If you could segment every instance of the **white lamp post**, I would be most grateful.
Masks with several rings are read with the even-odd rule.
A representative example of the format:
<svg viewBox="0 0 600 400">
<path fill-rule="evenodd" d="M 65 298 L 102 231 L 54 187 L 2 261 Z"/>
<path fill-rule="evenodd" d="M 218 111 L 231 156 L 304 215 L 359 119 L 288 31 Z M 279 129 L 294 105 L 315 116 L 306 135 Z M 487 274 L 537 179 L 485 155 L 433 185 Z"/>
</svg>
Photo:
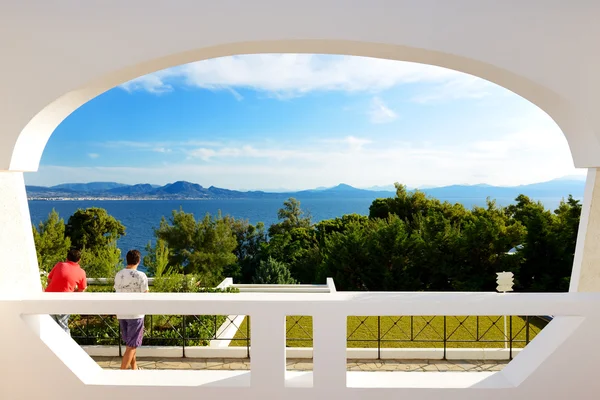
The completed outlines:
<svg viewBox="0 0 600 400">
<path fill-rule="evenodd" d="M 504 293 L 513 291 L 514 279 L 514 274 L 511 272 L 501 272 L 497 274 L 497 291 Z M 509 347 L 508 346 L 507 325 L 507 319 L 504 315 L 504 328 L 505 344 L 505 348 Z"/>
</svg>

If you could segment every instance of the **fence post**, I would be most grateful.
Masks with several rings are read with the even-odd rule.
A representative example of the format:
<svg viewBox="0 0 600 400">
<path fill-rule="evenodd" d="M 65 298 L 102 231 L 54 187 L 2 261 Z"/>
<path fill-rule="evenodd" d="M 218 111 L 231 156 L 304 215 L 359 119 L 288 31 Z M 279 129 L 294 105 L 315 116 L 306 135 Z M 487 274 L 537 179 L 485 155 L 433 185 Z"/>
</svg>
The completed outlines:
<svg viewBox="0 0 600 400">
<path fill-rule="evenodd" d="M 186 331 L 186 327 L 187 329 L 186 322 L 186 315 L 183 315 L 182 318 L 182 326 L 183 346 L 183 353 L 182 351 L 183 358 L 186 358 L 186 336 L 187 338 Z"/>
<path fill-rule="evenodd" d="M 347 328 L 347 316 L 339 313 L 330 313 L 325 309 L 313 316 L 313 387 L 319 389 L 325 389 L 329 390 L 346 388 Z"/>
<path fill-rule="evenodd" d="M 411 316 L 410 319 L 410 323 L 411 327 L 410 329 L 411 333 L 410 336 L 410 340 L 411 342 L 414 341 L 414 316 Z"/>
<path fill-rule="evenodd" d="M 443 359 L 446 360 L 447 358 L 447 322 L 447 318 L 445 315 L 443 318 L 444 323 L 443 336 L 444 334 L 443 343 L 443 347 L 444 345 L 443 352 Z"/>
<path fill-rule="evenodd" d="M 526 326 L 526 345 L 529 344 L 530 340 L 530 327 L 529 316 L 526 316 L 525 322 Z"/>
<path fill-rule="evenodd" d="M 247 318 L 246 329 L 246 340 L 247 346 L 246 344 L 247 350 L 247 358 L 250 358 L 250 315 L 247 315 L 246 318 Z"/>
<path fill-rule="evenodd" d="M 377 317 L 378 321 L 378 332 L 377 336 L 378 340 L 378 360 L 382 359 L 381 358 L 381 331 L 380 320 L 380 316 Z"/>
<path fill-rule="evenodd" d="M 217 315 L 215 315 L 213 316 L 214 328 L 214 338 L 215 340 L 218 339 L 217 334 L 218 329 L 217 324 Z M 228 316 L 227 317 L 228 319 Z"/>
<path fill-rule="evenodd" d="M 253 315 L 253 325 L 251 329 L 252 334 L 251 385 L 255 389 L 264 391 L 278 388 L 283 389 L 285 386 L 286 352 L 285 344 L 286 340 L 286 319 L 283 313 L 274 313 L 266 310 L 262 310 Z"/>
<path fill-rule="evenodd" d="M 479 334 L 479 316 L 476 316 L 476 340 L 478 343 L 480 339 Z"/>
<path fill-rule="evenodd" d="M 509 318 L 509 342 L 510 344 L 509 357 L 511 361 L 513 358 L 513 337 L 512 333 L 513 329 L 512 328 L 513 317 L 512 314 Z"/>
<path fill-rule="evenodd" d="M 119 357 L 122 357 L 122 350 L 121 335 L 121 331 L 120 322 L 118 325 L 118 339 L 117 337 L 118 343 L 119 353 Z"/>
</svg>

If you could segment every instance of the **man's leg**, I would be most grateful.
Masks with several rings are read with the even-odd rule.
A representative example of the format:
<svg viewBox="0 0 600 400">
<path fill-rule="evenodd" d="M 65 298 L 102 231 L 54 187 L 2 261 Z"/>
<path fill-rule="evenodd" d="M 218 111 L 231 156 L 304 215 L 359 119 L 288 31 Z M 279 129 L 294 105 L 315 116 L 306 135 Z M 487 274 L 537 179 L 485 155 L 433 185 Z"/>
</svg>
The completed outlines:
<svg viewBox="0 0 600 400">
<path fill-rule="evenodd" d="M 127 347 L 126 346 L 126 350 L 124 354 L 122 359 L 121 370 L 125 370 L 129 368 L 129 366 L 132 362 L 132 360 L 135 355 L 135 348 Z"/>
<path fill-rule="evenodd" d="M 134 346 L 133 356 L 132 357 L 131 366 L 134 371 L 138 369 L 136 357 L 136 350 L 142 343 L 144 331 L 144 318 L 140 319 L 132 320 L 132 329 L 135 333 L 134 335 L 132 331 L 131 339 L 132 341 L 131 346 Z"/>
<path fill-rule="evenodd" d="M 132 370 L 136 370 L 138 369 L 136 357 L 136 348 L 133 348 L 132 351 L 131 364 L 131 368 Z"/>
<path fill-rule="evenodd" d="M 136 349 L 141 345 L 143 336 L 144 326 L 144 318 L 140 319 L 119 320 L 123 339 L 126 345 L 126 351 L 122 359 L 121 369 L 127 369 L 130 365 L 132 370 L 138 369 L 136 358 Z"/>
<path fill-rule="evenodd" d="M 123 341 L 127 344 L 129 339 L 129 326 L 126 320 L 119 320 L 119 324 Z M 122 360 L 121 369 L 128 369 L 131 362 L 131 358 L 132 356 L 131 352 L 131 348 L 127 346 L 124 354 L 123 355 Z"/>
</svg>

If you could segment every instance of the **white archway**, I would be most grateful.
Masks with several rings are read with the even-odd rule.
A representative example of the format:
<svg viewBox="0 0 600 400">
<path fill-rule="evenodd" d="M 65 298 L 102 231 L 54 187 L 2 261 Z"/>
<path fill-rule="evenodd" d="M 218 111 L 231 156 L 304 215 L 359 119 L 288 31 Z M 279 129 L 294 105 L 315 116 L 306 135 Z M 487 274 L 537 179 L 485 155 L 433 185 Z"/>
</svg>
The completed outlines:
<svg viewBox="0 0 600 400">
<path fill-rule="evenodd" d="M 9 165 L 9 170 L 28 171 L 36 171 L 44 148 L 54 130 L 68 115 L 87 102 L 106 91 L 126 82 L 147 74 L 192 62 L 232 55 L 271 53 L 304 53 L 361 56 L 434 65 L 480 77 L 512 91 L 530 101 L 554 118 L 565 134 L 576 163 L 585 165 L 591 154 L 589 144 L 582 146 L 589 129 L 581 127 L 581 119 L 577 117 L 577 111 L 563 98 L 555 92 L 532 81 L 502 68 L 476 60 L 437 51 L 413 48 L 405 46 L 343 41 L 297 40 L 289 41 L 246 42 L 207 48 L 203 48 L 146 61 L 139 64 L 115 71 L 97 78 L 93 82 L 64 94 L 47 105 L 30 120 L 17 138 Z"/>
<path fill-rule="evenodd" d="M 0 4 L 0 297 L 0 306 L 6 323 L 0 335 L 0 348 L 10 371 L 2 377 L 0 397 L 14 399 L 37 398 L 60 399 L 66 394 L 94 399 L 131 397 L 133 393 L 146 399 L 244 396 L 250 399 L 281 398 L 386 398 L 417 394 L 421 399 L 529 398 L 597 398 L 600 386 L 588 359 L 595 356 L 597 333 L 600 328 L 599 293 L 548 295 L 519 294 L 512 296 L 485 294 L 368 294 L 363 302 L 341 293 L 330 299 L 249 298 L 245 301 L 209 298 L 192 300 L 181 295 L 150 296 L 143 299 L 81 295 L 80 301 L 41 294 L 22 171 L 35 171 L 46 142 L 57 125 L 76 108 L 110 88 L 138 76 L 183 63 L 226 55 L 274 52 L 349 54 L 425 63 L 454 69 L 487 79 L 517 93 L 542 108 L 558 123 L 568 140 L 576 167 L 590 167 L 574 272 L 574 290 L 600 291 L 598 264 L 600 257 L 600 178 L 595 171 L 600 165 L 600 53 L 598 49 L 600 3 L 592 1 L 530 0 L 483 1 L 479 0 L 301 0 L 208 1 L 190 0 L 109 0 L 98 2 L 30 0 Z M 562 335 L 541 334 L 505 371 L 469 384 L 448 375 L 436 377 L 434 387 L 354 387 L 346 384 L 343 319 L 334 317 L 375 305 L 394 311 L 413 306 L 422 313 L 505 314 L 554 314 L 563 316 L 555 325 Z M 253 368 L 251 386 L 224 389 L 213 385 L 198 387 L 197 381 L 157 382 L 153 374 L 140 374 L 136 383 L 121 381 L 88 363 L 44 318 L 33 314 L 73 312 L 88 313 L 113 313 L 116 307 L 127 313 L 168 313 L 176 306 L 193 312 L 253 314 Z M 315 316 L 315 365 L 314 388 L 286 387 L 282 317 L 299 309 Z M 58 381 L 64 382 L 60 391 L 48 391 Z M 84 374 L 79 378 L 70 370 L 71 366 Z M 61 353 L 48 350 L 58 342 Z"/>
</svg>

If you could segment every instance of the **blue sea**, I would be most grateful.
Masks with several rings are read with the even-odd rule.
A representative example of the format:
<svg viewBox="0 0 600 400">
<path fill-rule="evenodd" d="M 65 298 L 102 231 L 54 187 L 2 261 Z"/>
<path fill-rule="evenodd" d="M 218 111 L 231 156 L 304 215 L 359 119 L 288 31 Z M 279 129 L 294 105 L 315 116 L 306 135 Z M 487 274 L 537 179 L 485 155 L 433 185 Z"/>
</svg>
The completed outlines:
<svg viewBox="0 0 600 400">
<path fill-rule="evenodd" d="M 36 225 L 47 217 L 54 208 L 65 221 L 79 208 L 98 207 L 104 208 L 112 215 L 123 223 L 126 228 L 126 235 L 119 240 L 118 245 L 123 254 L 130 249 L 143 249 L 149 241 L 154 241 L 153 228 L 158 227 L 162 216 L 170 216 L 172 211 L 181 208 L 186 212 L 194 214 L 197 219 L 203 217 L 206 213 L 217 214 L 220 210 L 223 215 L 229 215 L 236 218 L 247 219 L 251 223 L 264 222 L 267 227 L 273 223 L 277 222 L 277 211 L 282 207 L 283 199 L 232 199 L 230 200 L 120 200 L 50 201 L 30 201 L 29 205 L 32 223 Z M 373 199 L 367 198 L 338 198 L 300 199 L 302 209 L 311 213 L 314 222 L 341 216 L 345 214 L 355 213 L 367 215 Z M 448 201 L 461 203 L 468 207 L 485 205 L 485 199 L 447 199 Z M 558 206 L 560 198 L 539 199 L 549 208 L 553 210 Z M 497 199 L 498 204 L 505 205 L 512 203 L 513 199 Z"/>
</svg>

